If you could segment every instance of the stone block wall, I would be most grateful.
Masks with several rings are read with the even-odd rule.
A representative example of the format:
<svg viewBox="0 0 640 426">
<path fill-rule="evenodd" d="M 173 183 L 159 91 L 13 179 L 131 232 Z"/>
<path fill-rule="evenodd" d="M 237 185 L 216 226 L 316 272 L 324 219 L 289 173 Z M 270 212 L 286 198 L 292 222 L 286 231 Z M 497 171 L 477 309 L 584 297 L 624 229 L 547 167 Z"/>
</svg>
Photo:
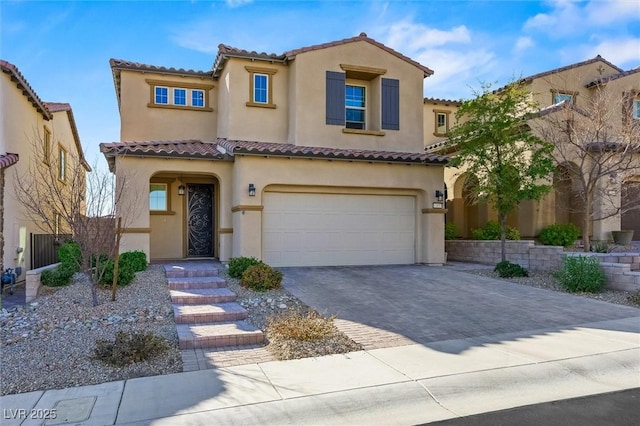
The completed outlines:
<svg viewBox="0 0 640 426">
<path fill-rule="evenodd" d="M 445 240 L 445 247 L 448 260 L 466 262 L 485 264 L 496 264 L 501 261 L 501 241 L 455 240 Z M 506 245 L 507 259 L 513 263 L 517 263 L 526 268 L 529 268 L 530 255 L 529 254 L 530 249 L 535 245 L 534 241 L 521 240 L 519 241 L 507 241 Z"/>
<path fill-rule="evenodd" d="M 25 295 L 25 299 L 26 303 L 28 303 L 35 299 L 41 286 L 40 277 L 43 271 L 56 268 L 60 264 L 58 263 L 49 265 L 43 267 L 30 270 L 26 272 Z"/>
</svg>

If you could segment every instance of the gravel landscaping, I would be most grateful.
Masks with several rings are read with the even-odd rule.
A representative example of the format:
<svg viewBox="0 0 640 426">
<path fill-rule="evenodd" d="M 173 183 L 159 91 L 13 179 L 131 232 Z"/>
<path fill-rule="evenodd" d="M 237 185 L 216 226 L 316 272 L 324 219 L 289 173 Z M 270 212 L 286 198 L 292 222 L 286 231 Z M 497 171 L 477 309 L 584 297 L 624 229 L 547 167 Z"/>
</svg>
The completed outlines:
<svg viewBox="0 0 640 426">
<path fill-rule="evenodd" d="M 58 288 L 44 288 L 35 302 L 0 313 L 0 385 L 2 395 L 86 385 L 146 376 L 168 374 L 182 371 L 182 361 L 168 288 L 162 266 L 152 264 L 146 271 L 137 273 L 136 279 L 129 286 L 118 288 L 117 302 L 111 302 L 111 289 L 100 289 L 98 293 L 100 304 L 93 308 L 89 283 L 81 274 L 76 274 L 71 285 Z M 159 357 L 120 368 L 110 366 L 92 358 L 97 339 L 114 339 L 118 330 L 151 332 L 165 339 L 169 344 L 170 349 Z M 229 288 L 238 295 L 238 302 L 248 310 L 248 321 L 266 332 L 269 317 L 287 314 L 306 315 L 310 308 L 283 288 L 261 293 L 240 286 L 238 281 L 227 276 L 222 267 L 221 275 L 227 279 Z M 353 351 L 363 349 L 337 329 L 324 339 L 314 342 L 295 342 L 267 334 L 272 341 L 267 347 L 279 359 L 300 358 Z M 639 298 L 628 292 L 607 290 L 597 294 L 579 293 L 577 297 L 587 297 L 619 304 L 640 307 Z M 515 283 L 557 291 L 564 291 L 549 273 L 531 273 L 530 277 L 507 279 Z M 480 269 L 467 272 L 494 278 L 499 278 L 491 269 Z"/>
</svg>

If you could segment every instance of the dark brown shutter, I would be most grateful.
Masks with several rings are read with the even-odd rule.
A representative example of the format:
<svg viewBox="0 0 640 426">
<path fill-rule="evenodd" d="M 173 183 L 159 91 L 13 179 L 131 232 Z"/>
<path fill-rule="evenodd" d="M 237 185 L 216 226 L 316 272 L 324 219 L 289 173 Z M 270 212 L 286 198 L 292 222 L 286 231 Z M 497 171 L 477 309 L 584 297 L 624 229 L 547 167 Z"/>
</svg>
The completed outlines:
<svg viewBox="0 0 640 426">
<path fill-rule="evenodd" d="M 393 130 L 399 130 L 399 80 L 381 78 L 382 86 L 382 94 L 381 98 L 382 104 L 382 121 L 381 125 L 382 129 Z"/>
<path fill-rule="evenodd" d="M 326 71 L 326 124 L 331 125 L 345 125 L 345 74 L 340 72 Z"/>
</svg>

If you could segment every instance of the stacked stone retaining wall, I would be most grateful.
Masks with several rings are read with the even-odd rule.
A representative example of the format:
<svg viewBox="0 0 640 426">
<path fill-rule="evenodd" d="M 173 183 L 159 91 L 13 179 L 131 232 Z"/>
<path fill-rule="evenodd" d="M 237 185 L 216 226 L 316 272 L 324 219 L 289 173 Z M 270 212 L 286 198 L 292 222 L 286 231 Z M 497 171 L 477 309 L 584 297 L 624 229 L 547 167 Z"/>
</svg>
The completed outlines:
<svg viewBox="0 0 640 426">
<path fill-rule="evenodd" d="M 561 268 L 565 256 L 586 256 L 595 257 L 600 263 L 607 279 L 607 288 L 630 291 L 640 291 L 640 252 L 620 253 L 601 253 L 565 252 L 563 247 L 536 245 L 534 241 L 528 240 L 506 241 L 506 259 L 533 271 L 554 271 Z M 445 245 L 448 260 L 494 265 L 501 261 L 501 241 L 493 241 L 461 240 L 446 240 Z"/>
</svg>

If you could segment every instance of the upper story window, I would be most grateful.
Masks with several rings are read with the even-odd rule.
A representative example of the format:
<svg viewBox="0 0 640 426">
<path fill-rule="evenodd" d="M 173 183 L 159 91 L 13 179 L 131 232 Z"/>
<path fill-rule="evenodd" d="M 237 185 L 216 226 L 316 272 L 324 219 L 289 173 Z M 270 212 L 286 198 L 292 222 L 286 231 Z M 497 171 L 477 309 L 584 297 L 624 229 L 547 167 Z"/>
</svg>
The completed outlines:
<svg viewBox="0 0 640 426">
<path fill-rule="evenodd" d="M 434 110 L 435 118 L 435 130 L 434 135 L 439 136 L 444 136 L 448 133 L 449 129 L 449 119 L 450 111 L 442 111 Z"/>
<path fill-rule="evenodd" d="M 215 87 L 211 84 L 183 82 L 173 85 L 168 81 L 147 79 L 146 82 L 150 85 L 151 94 L 150 101 L 147 107 L 197 110 L 200 111 L 213 111 L 209 104 L 209 97 L 208 92 Z"/>
<path fill-rule="evenodd" d="M 51 133 L 49 129 L 45 126 L 44 128 L 43 141 L 43 163 L 47 165 L 51 164 L 50 163 L 51 153 Z"/>
<path fill-rule="evenodd" d="M 366 88 L 361 86 L 345 85 L 345 124 L 346 128 L 366 130 L 365 122 L 366 114 L 366 97 L 365 99 Z"/>
<path fill-rule="evenodd" d="M 175 105 L 186 106 L 187 104 L 187 90 L 185 89 L 180 88 L 176 88 L 173 90 L 174 98 L 174 103 Z"/>
<path fill-rule="evenodd" d="M 155 89 L 155 103 L 158 104 L 168 104 L 169 102 L 168 87 L 156 86 Z"/>
<path fill-rule="evenodd" d="M 364 134 L 378 136 L 385 136 L 384 130 L 399 130 L 400 124 L 400 91 L 399 80 L 380 77 L 388 71 L 383 69 L 344 64 L 339 65 L 345 72 L 326 71 L 326 124 L 331 125 L 343 126 L 342 132 Z"/>
<path fill-rule="evenodd" d="M 204 92 L 203 90 L 193 89 L 191 92 L 192 99 L 191 103 L 193 107 L 197 107 L 201 108 L 204 107 Z"/>
<path fill-rule="evenodd" d="M 633 108 L 632 117 L 635 119 L 640 119 L 640 99 L 636 99 L 634 100 L 633 101 Z"/>
<path fill-rule="evenodd" d="M 575 98 L 577 94 L 578 93 L 564 92 L 556 91 L 552 91 L 552 100 L 553 104 L 557 104 L 562 102 L 567 101 L 574 103 L 575 103 Z"/>
<path fill-rule="evenodd" d="M 67 156 L 67 151 L 61 146 L 59 146 L 58 153 L 58 179 L 63 182 L 66 182 Z"/>
<path fill-rule="evenodd" d="M 259 67 L 245 66 L 245 70 L 249 71 L 250 79 L 249 95 L 250 100 L 246 102 L 246 106 L 272 108 L 276 108 L 273 98 L 273 76 L 277 73 L 276 69 L 263 68 Z"/>
<path fill-rule="evenodd" d="M 149 204 L 149 209 L 152 211 L 168 211 L 168 188 L 166 183 L 150 183 Z"/>
</svg>

